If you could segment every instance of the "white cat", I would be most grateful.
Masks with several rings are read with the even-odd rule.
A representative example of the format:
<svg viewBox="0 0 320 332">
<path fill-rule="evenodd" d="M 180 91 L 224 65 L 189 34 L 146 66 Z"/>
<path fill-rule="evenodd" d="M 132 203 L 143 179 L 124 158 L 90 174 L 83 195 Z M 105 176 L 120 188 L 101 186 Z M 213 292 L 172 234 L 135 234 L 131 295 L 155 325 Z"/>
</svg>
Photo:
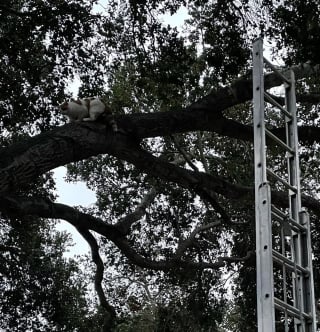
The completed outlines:
<svg viewBox="0 0 320 332">
<path fill-rule="evenodd" d="M 114 132 L 118 131 L 117 125 L 115 121 L 112 116 L 112 112 L 110 108 L 103 103 L 99 98 L 93 98 L 76 99 L 78 100 L 73 99 L 63 102 L 60 106 L 61 113 L 67 116 L 70 122 L 93 121 L 97 120 L 97 119 L 101 114 L 105 113 L 110 124 Z"/>
</svg>

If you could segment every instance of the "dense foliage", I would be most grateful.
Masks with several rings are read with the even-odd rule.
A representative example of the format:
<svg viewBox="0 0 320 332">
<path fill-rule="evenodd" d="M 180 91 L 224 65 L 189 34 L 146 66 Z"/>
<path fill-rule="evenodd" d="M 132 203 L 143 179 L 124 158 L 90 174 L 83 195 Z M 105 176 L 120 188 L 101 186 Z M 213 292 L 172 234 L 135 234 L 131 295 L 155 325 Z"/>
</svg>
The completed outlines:
<svg viewBox="0 0 320 332">
<path fill-rule="evenodd" d="M 0 188 L 1 235 L 0 246 L 0 311 L 0 328 L 21 331 L 94 331 L 102 328 L 106 331 L 256 331 L 255 296 L 255 244 L 253 178 L 251 51 L 252 41 L 262 35 L 270 58 L 286 67 L 308 62 L 305 66 L 296 67 L 302 178 L 303 203 L 311 213 L 316 294 L 320 298 L 320 241 L 318 192 L 319 188 L 319 104 L 320 6 L 317 0 L 274 1 L 268 0 L 209 1 L 205 0 L 179 1 L 124 1 L 8 0 L 0 3 L 0 123 L 1 127 Z M 57 105 L 70 96 L 70 82 L 80 82 L 78 96 L 101 96 L 110 104 L 120 131 L 114 134 L 104 119 L 91 123 L 65 124 Z M 97 200 L 95 207 L 72 207 L 55 203 L 54 186 L 51 170 L 62 165 L 68 165 L 68 180 L 83 181 L 96 192 Z M 91 247 L 92 263 L 66 259 L 62 254 L 69 242 L 66 236 L 55 231 L 51 219 L 63 219 L 75 226 Z M 284 173 L 284 163 L 275 147 L 270 149 L 270 166 Z M 275 204 L 283 207 L 282 186 L 276 186 Z M 100 306 L 96 306 L 89 287 L 93 278 Z M 274 114 L 273 127 L 283 126 Z"/>
</svg>

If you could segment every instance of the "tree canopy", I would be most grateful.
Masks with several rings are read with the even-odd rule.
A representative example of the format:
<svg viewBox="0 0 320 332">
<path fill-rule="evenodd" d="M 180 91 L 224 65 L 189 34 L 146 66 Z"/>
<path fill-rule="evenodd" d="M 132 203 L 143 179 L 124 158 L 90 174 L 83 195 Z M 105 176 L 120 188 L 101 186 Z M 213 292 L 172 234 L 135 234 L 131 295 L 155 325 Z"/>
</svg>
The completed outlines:
<svg viewBox="0 0 320 332">
<path fill-rule="evenodd" d="M 319 144 L 320 3 L 316 0 L 273 1 L 267 0 L 208 1 L 204 0 L 178 1 L 79 1 L 8 0 L 0 4 L 0 126 L 0 201 L 1 225 L 0 260 L 1 328 L 15 328 L 20 331 L 77 331 L 98 330 L 101 326 L 107 331 L 173 331 L 255 331 L 255 241 L 251 53 L 252 41 L 262 36 L 271 58 L 285 70 L 292 67 L 296 77 L 301 161 L 302 200 L 311 217 L 316 294 L 319 298 L 320 259 Z M 80 82 L 78 97 L 99 96 L 108 101 L 119 129 L 115 134 L 104 117 L 95 122 L 66 123 L 57 106 L 72 95 L 68 87 L 74 79 Z M 97 202 L 91 208 L 57 203 L 52 170 L 67 165 L 69 181 L 83 181 L 96 192 Z M 90 245 L 92 264 L 84 274 L 81 260 L 66 260 L 62 255 L 68 243 L 67 237 L 54 231 L 52 221 L 61 219 L 73 225 Z M 273 204 L 286 209 L 286 191 L 277 185 L 273 194 Z M 284 164 L 275 147 L 271 147 L 270 164 L 280 172 L 284 172 Z M 277 88 L 281 83 L 277 76 L 270 73 L 265 78 L 266 88 Z M 176 27 L 167 23 L 168 16 L 185 18 L 183 26 Z M 93 279 L 99 307 L 88 293 L 90 275 Z M 281 121 L 275 117 L 273 133 L 282 136 Z"/>
</svg>

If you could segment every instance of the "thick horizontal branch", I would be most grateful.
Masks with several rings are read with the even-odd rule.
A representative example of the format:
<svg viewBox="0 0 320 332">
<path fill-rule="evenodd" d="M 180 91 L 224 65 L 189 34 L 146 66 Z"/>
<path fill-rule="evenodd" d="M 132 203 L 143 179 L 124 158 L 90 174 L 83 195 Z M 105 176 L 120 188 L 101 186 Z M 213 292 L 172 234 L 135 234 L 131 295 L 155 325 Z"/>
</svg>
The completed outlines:
<svg viewBox="0 0 320 332">
<path fill-rule="evenodd" d="M 15 10 L 7 6 L 1 5 L 0 6 L 0 12 L 3 12 L 7 14 L 10 14 L 21 17 L 25 17 L 35 13 L 37 11 L 29 12 L 23 12 Z"/>
<path fill-rule="evenodd" d="M 311 93 L 307 94 L 297 94 L 297 101 L 300 102 L 308 103 L 313 104 L 319 104 L 320 102 L 320 94 L 318 93 Z"/>
<path fill-rule="evenodd" d="M 206 269 L 216 269 L 224 266 L 228 262 L 239 262 L 247 258 L 227 257 L 217 257 L 215 261 L 211 262 L 194 262 L 175 258 L 174 255 L 172 259 L 156 261 L 146 258 L 141 255 L 129 244 L 127 240 L 113 225 L 109 225 L 100 219 L 81 212 L 71 207 L 61 204 L 54 203 L 46 199 L 15 196 L 8 196 L 4 197 L 0 197 L 0 211 L 5 214 L 17 216 L 30 215 L 43 218 L 62 219 L 70 223 L 78 229 L 93 246 L 95 256 L 97 248 L 92 240 L 92 236 L 88 235 L 89 230 L 94 231 L 112 241 L 131 262 L 143 268 L 166 271 L 179 268 L 184 269 L 195 269 L 199 270 Z M 99 277 L 102 277 L 100 272 Z"/>
<path fill-rule="evenodd" d="M 232 192 L 227 193 L 224 181 L 219 177 L 214 177 L 204 173 L 190 171 L 182 168 L 158 158 L 134 145 L 131 138 L 121 134 L 115 135 L 105 131 L 105 126 L 97 123 L 88 125 L 67 125 L 48 134 L 48 133 L 29 140 L 29 149 L 26 141 L 15 145 L 3 151 L 1 163 L 4 167 L 0 168 L 0 193 L 13 191 L 23 185 L 33 181 L 36 177 L 56 167 L 94 155 L 102 153 L 109 154 L 132 163 L 142 171 L 149 174 L 172 182 L 176 182 L 186 188 L 195 190 L 201 196 L 205 196 L 210 200 L 212 190 L 222 194 L 235 195 L 239 195 L 243 194 L 242 190 L 236 186 L 232 187 Z M 95 130 L 92 130 L 92 125 Z"/>
<path fill-rule="evenodd" d="M 231 138 L 240 139 L 245 141 L 249 141 L 253 142 L 253 129 L 251 125 L 242 124 L 242 123 L 235 121 L 231 119 L 223 118 L 220 123 L 224 123 L 223 130 L 216 132 L 224 136 Z M 320 142 L 320 128 L 317 126 L 298 126 L 298 132 L 299 142 L 306 145 L 311 144 L 315 142 Z M 270 130 L 273 133 L 284 140 L 285 140 L 285 129 L 283 126 L 282 128 L 278 128 Z"/>
<path fill-rule="evenodd" d="M 197 172 L 179 167 L 166 161 L 154 156 L 148 152 L 138 148 L 129 150 L 122 150 L 123 155 L 121 157 L 133 164 L 144 172 L 157 178 L 176 183 L 182 187 L 193 191 L 199 195 L 202 198 L 215 205 L 215 194 L 219 194 L 231 200 L 236 200 L 248 197 L 253 200 L 254 194 L 254 187 L 243 186 L 238 184 L 231 183 L 219 176 L 202 172 Z M 302 200 L 303 206 L 313 210 L 316 214 L 320 215 L 320 202 L 312 197 L 303 195 Z M 273 204 L 283 207 L 288 207 L 288 196 L 286 192 L 272 191 Z"/>
<path fill-rule="evenodd" d="M 253 195 L 253 188 L 230 183 L 219 176 L 209 174 L 201 172 L 197 172 L 180 167 L 155 156 L 133 144 L 131 138 L 120 134 L 116 136 L 106 131 L 104 126 L 100 124 L 91 124 L 89 127 L 80 125 L 68 126 L 64 127 L 64 136 L 60 133 L 44 139 L 44 143 L 35 144 L 35 147 L 28 149 L 18 157 L 7 167 L 0 169 L 0 188 L 3 192 L 7 192 L 12 188 L 17 188 L 21 185 L 31 182 L 36 176 L 41 174 L 50 169 L 61 165 L 61 162 L 66 163 L 84 158 L 93 151 L 101 153 L 107 153 L 131 163 L 143 172 L 166 181 L 173 182 L 185 188 L 193 191 L 206 200 L 214 203 L 216 193 L 220 194 L 229 199 L 237 199 L 247 196 Z M 316 210 L 320 207 L 310 198 L 308 198 L 306 207 L 311 207 Z M 92 125 L 97 129 L 96 131 L 90 130 Z M 33 140 L 39 140 L 38 136 Z M 14 145 L 16 149 L 20 145 Z M 5 153 L 3 157 L 7 157 Z M 0 161 L 5 161 L 5 158 Z"/>
<path fill-rule="evenodd" d="M 226 108 L 251 99 L 252 91 L 251 81 L 248 77 L 237 81 L 229 87 L 215 91 L 191 105 L 186 110 L 145 114 L 117 115 L 116 120 L 123 133 L 114 134 L 105 123 L 92 123 L 70 124 L 65 125 L 5 148 L 0 149 L 1 158 L 0 163 L 0 193 L 15 191 L 22 186 L 31 182 L 38 176 L 59 166 L 100 154 L 110 154 L 114 156 L 132 162 L 130 150 L 136 153 L 137 142 L 141 138 L 168 135 L 173 133 L 200 130 L 210 130 L 226 136 L 244 139 L 252 139 L 252 130 L 250 126 L 246 126 L 223 117 L 221 112 Z M 318 73 L 319 66 L 302 65 L 294 68 L 297 78 Z M 305 128 L 299 138 L 311 141 L 319 138 L 319 128 Z M 266 77 L 265 82 L 267 87 L 275 86 L 281 83 L 275 75 L 271 74 Z M 141 168 L 150 173 L 151 169 L 144 164 Z M 167 172 L 169 182 L 174 180 Z M 196 181 L 197 186 L 200 181 Z"/>
<path fill-rule="evenodd" d="M 132 139 L 123 135 L 114 135 L 112 131 L 107 129 L 105 125 L 97 123 L 87 124 L 68 124 L 64 126 L 56 128 L 50 131 L 22 141 L 5 148 L 0 149 L 0 193 L 15 190 L 24 185 L 33 182 L 36 177 L 47 172 L 55 168 L 72 162 L 81 160 L 104 153 L 109 153 L 117 149 L 121 151 L 123 144 L 127 149 L 132 143 Z"/>
<path fill-rule="evenodd" d="M 228 127 L 229 123 L 222 116 L 222 112 L 229 108 L 252 100 L 252 83 L 251 74 L 238 79 L 228 87 L 218 89 L 213 91 L 206 96 L 200 99 L 183 110 L 157 113 L 124 115 L 116 120 L 120 122 L 120 127 L 124 128 L 129 132 L 133 132 L 136 137 L 143 138 L 169 135 L 175 133 L 202 130 L 213 131 L 228 136 L 231 131 Z M 296 80 L 308 77 L 316 76 L 320 74 L 320 65 L 313 65 L 307 63 L 291 67 L 295 74 Z M 276 74 L 271 73 L 265 76 L 265 88 L 268 89 L 281 85 L 283 83 Z M 286 69 L 282 72 L 286 73 Z"/>
<path fill-rule="evenodd" d="M 302 94 L 297 93 L 296 96 L 296 101 L 299 102 L 313 104 L 315 105 L 320 103 L 320 94 L 316 93 L 312 93 Z M 285 105 L 285 99 L 282 97 L 271 95 L 273 99 L 274 99 L 281 105 Z"/>
</svg>

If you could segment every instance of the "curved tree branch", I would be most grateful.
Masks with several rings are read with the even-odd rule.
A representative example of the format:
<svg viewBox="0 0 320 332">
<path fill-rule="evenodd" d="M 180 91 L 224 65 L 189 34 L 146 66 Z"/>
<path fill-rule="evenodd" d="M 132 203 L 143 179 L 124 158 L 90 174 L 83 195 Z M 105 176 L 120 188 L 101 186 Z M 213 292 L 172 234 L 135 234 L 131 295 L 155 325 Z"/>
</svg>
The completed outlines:
<svg viewBox="0 0 320 332">
<path fill-rule="evenodd" d="M 173 259 L 155 261 L 142 256 L 132 247 L 124 236 L 113 225 L 109 225 L 100 219 L 86 214 L 68 206 L 62 204 L 54 203 L 47 199 L 12 196 L 0 197 L 0 210 L 8 215 L 31 215 L 45 218 L 60 219 L 64 219 L 73 225 L 83 235 L 91 241 L 90 246 L 93 245 L 95 257 L 97 260 L 96 252 L 97 248 L 88 234 L 89 230 L 93 230 L 113 242 L 127 259 L 133 263 L 141 267 L 156 270 L 168 271 L 174 269 L 193 269 L 197 270 L 210 269 L 216 269 L 224 266 L 226 262 L 229 262 L 242 260 L 242 258 L 230 257 L 217 257 L 213 262 L 195 262 L 181 259 L 177 259 L 173 254 Z"/>
<path fill-rule="evenodd" d="M 106 123 L 92 123 L 68 124 L 15 144 L 9 147 L 0 149 L 1 158 L 0 163 L 0 193 L 14 191 L 25 184 L 32 182 L 36 177 L 56 167 L 103 153 L 127 160 L 131 163 L 129 151 L 133 148 L 137 148 L 137 143 L 140 138 L 162 136 L 180 132 L 203 130 L 213 131 L 226 136 L 248 140 L 252 140 L 252 130 L 251 126 L 241 124 L 235 121 L 224 118 L 221 112 L 227 108 L 252 99 L 252 86 L 250 78 L 241 78 L 229 87 L 220 89 L 209 94 L 182 111 L 161 112 L 157 113 L 123 115 L 116 117 L 118 125 L 126 135 L 121 133 L 114 134 Z M 309 64 L 294 67 L 297 78 L 319 73 L 319 65 L 313 66 Z M 299 139 L 308 141 L 319 140 L 319 128 L 306 127 Z M 281 83 L 275 74 L 270 74 L 265 77 L 266 89 Z M 132 139 L 134 136 L 137 140 Z"/>
<path fill-rule="evenodd" d="M 218 222 L 214 222 L 204 225 L 197 227 L 193 230 L 188 238 L 181 242 L 180 243 L 177 249 L 174 257 L 176 258 L 174 259 L 180 259 L 188 248 L 194 243 L 196 235 L 208 229 L 212 228 L 221 224 L 219 221 Z"/>
<path fill-rule="evenodd" d="M 104 322 L 103 331 L 111 331 L 116 315 L 115 309 L 109 304 L 107 300 L 102 286 L 104 267 L 103 262 L 99 253 L 99 247 L 97 242 L 95 238 L 88 230 L 82 227 L 77 229 L 90 246 L 92 255 L 92 259 L 96 266 L 96 271 L 94 285 L 99 298 L 100 304 L 106 311 Z"/>
<path fill-rule="evenodd" d="M 174 144 L 177 149 L 181 154 L 186 162 L 194 171 L 198 171 L 198 169 L 193 163 L 188 154 L 180 145 L 176 138 L 172 135 L 171 136 L 172 140 Z"/>
<path fill-rule="evenodd" d="M 68 124 L 37 136 L 30 138 L 6 148 L 0 149 L 1 156 L 0 165 L 0 191 L 2 195 L 13 192 L 31 182 L 38 176 L 56 167 L 103 153 L 111 155 L 130 162 L 143 172 L 158 178 L 175 183 L 187 189 L 192 190 L 219 210 L 215 194 L 220 194 L 231 199 L 237 199 L 247 196 L 251 196 L 253 192 L 252 188 L 230 183 L 218 176 L 185 169 L 157 157 L 139 147 L 138 142 L 139 138 L 157 136 L 192 130 L 207 129 L 221 134 L 246 140 L 252 140 L 252 127 L 223 117 L 221 111 L 228 107 L 247 100 L 251 95 L 251 81 L 247 77 L 239 80 L 227 88 L 220 89 L 206 96 L 183 111 L 125 115 L 120 116 L 116 119 L 119 126 L 123 131 L 116 134 L 103 122 Z M 95 231 L 99 232 L 103 231 L 110 240 L 119 239 L 127 232 L 121 233 L 120 228 L 112 227 L 102 222 L 94 222 Z M 300 139 L 306 142 L 312 142 L 320 138 L 320 128 L 308 127 L 303 127 L 299 129 Z M 319 65 L 313 67 L 307 64 L 295 67 L 297 77 L 319 72 Z M 130 257 L 145 265 L 142 258 L 137 256 L 134 251 L 127 250 L 128 245 L 123 238 L 117 245 L 126 249 Z M 309 197 L 304 199 L 304 205 L 320 213 L 319 205 L 316 200 Z M 271 74 L 266 76 L 265 83 L 268 88 L 279 84 L 277 76 Z M 63 211 L 61 218 L 66 219 L 66 214 L 71 211 L 63 205 L 54 205 L 55 210 Z M 280 205 L 284 203 L 284 196 L 280 194 L 272 196 Z M 37 215 L 37 211 L 33 210 L 32 214 Z M 137 141 L 131 138 L 138 137 Z M 86 215 L 85 222 L 88 220 Z M 221 212 L 223 217 L 223 208 Z"/>
<path fill-rule="evenodd" d="M 24 12 L 18 11 L 12 8 L 2 5 L 0 5 L 0 12 L 5 12 L 3 13 L 14 15 L 20 17 L 32 16 L 30 15 L 36 13 L 36 11 L 28 12 Z"/>
<path fill-rule="evenodd" d="M 135 222 L 139 220 L 145 213 L 146 208 L 149 206 L 154 199 L 158 193 L 156 189 L 153 187 L 143 198 L 140 204 L 136 207 L 134 211 L 123 218 L 119 221 L 118 221 L 116 225 L 117 229 L 119 229 L 122 234 L 126 235 L 129 233 L 131 225 Z"/>
</svg>

